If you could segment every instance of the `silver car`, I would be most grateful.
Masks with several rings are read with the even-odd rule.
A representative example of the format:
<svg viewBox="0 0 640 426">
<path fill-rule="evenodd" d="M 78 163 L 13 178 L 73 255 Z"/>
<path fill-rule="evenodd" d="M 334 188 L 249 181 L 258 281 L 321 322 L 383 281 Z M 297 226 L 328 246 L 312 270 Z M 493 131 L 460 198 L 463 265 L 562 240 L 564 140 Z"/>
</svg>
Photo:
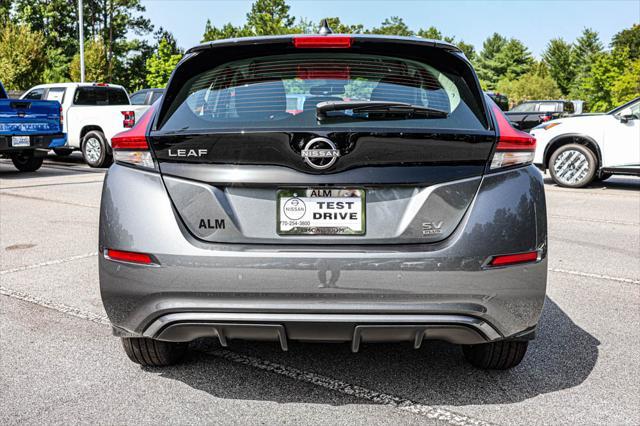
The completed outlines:
<svg viewBox="0 0 640 426">
<path fill-rule="evenodd" d="M 532 164 L 536 139 L 511 127 L 502 112 L 483 94 L 472 66 L 458 48 L 447 43 L 411 37 L 329 34 L 276 36 L 215 41 L 192 48 L 178 64 L 163 96 L 132 129 L 111 139 L 115 161 L 104 181 L 100 220 L 100 284 L 104 306 L 129 358 L 138 364 L 160 366 L 178 362 L 192 339 L 215 338 L 225 347 L 235 339 L 270 340 L 285 350 L 300 341 L 348 343 L 354 352 L 371 342 L 408 342 L 416 349 L 431 338 L 462 345 L 464 357 L 479 368 L 504 369 L 519 365 L 536 330 L 545 298 L 547 263 L 547 230 L 544 188 L 540 172 Z M 303 111 L 287 112 L 287 95 L 304 94 Z"/>
</svg>

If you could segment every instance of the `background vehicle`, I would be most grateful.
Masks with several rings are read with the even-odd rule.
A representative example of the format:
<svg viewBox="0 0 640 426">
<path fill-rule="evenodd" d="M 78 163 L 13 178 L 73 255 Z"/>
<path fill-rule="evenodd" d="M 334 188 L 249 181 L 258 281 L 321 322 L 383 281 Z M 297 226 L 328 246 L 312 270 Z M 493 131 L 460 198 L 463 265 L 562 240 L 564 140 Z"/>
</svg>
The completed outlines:
<svg viewBox="0 0 640 426">
<path fill-rule="evenodd" d="M 36 86 L 30 89 L 23 95 L 21 99 L 30 100 L 42 99 L 58 101 L 62 106 L 63 128 L 67 135 L 67 144 L 53 150 L 59 155 L 68 155 L 75 149 L 81 149 L 86 162 L 92 167 L 104 167 L 111 164 L 112 156 L 110 141 L 111 137 L 124 129 L 133 127 L 136 118 L 149 107 L 145 105 L 131 105 L 126 90 L 121 86 L 102 83 L 55 83 Z"/>
<path fill-rule="evenodd" d="M 414 37 L 350 36 L 286 36 L 214 41 L 191 49 L 172 75 L 165 97 L 130 130 L 112 138 L 115 162 L 106 175 L 101 205 L 99 273 L 103 305 L 130 359 L 144 365 L 165 365 L 177 361 L 185 350 L 185 343 L 199 337 L 215 337 L 224 347 L 232 339 L 275 340 L 285 351 L 292 340 L 349 342 L 355 352 L 363 342 L 410 341 L 417 349 L 424 339 L 441 339 L 463 345 L 465 357 L 477 367 L 505 369 L 521 362 L 541 314 L 546 288 L 546 214 L 542 174 L 532 163 L 535 139 L 513 128 L 498 107 L 482 92 L 473 68 L 452 44 Z M 306 94 L 302 113 L 287 113 L 287 92 Z"/>
<path fill-rule="evenodd" d="M 164 94 L 164 89 L 156 88 L 149 89 L 143 89 L 136 92 L 130 95 L 130 100 L 132 105 L 151 105 Z"/>
<path fill-rule="evenodd" d="M 43 160 L 50 148 L 66 144 L 66 135 L 62 132 L 61 109 L 59 102 L 50 101 L 9 99 L 0 81 L 0 156 L 10 158 L 17 169 L 26 172 L 35 171 L 41 167 Z"/>
<path fill-rule="evenodd" d="M 574 105 L 572 101 L 554 100 L 535 100 L 521 103 L 505 113 L 514 126 L 521 130 L 526 131 L 541 123 L 569 115 L 574 114 Z"/>
<path fill-rule="evenodd" d="M 509 109 L 509 102 L 507 96 L 496 92 L 486 92 L 487 95 L 499 106 L 502 111 L 508 111 Z"/>
<path fill-rule="evenodd" d="M 544 169 L 548 169 L 554 181 L 561 186 L 574 187 L 584 187 L 594 179 L 605 180 L 613 174 L 640 175 L 640 97 L 605 114 L 569 117 L 542 124 L 533 129 L 531 133 L 537 140 L 535 163 Z"/>
</svg>

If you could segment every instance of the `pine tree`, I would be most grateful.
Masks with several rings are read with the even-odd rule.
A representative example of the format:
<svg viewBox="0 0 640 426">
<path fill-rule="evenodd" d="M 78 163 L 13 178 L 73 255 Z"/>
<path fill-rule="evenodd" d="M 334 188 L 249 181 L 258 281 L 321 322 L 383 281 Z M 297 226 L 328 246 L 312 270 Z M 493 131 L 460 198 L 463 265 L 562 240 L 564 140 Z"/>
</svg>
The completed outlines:
<svg viewBox="0 0 640 426">
<path fill-rule="evenodd" d="M 391 35 L 406 36 L 410 36 L 414 35 L 414 32 L 410 30 L 406 23 L 404 22 L 402 18 L 396 16 L 392 16 L 392 17 L 385 19 L 382 23 L 380 27 L 376 27 L 366 33 L 376 34 Z"/>
<path fill-rule="evenodd" d="M 634 24 L 631 28 L 623 30 L 615 34 L 612 39 L 611 46 L 616 52 L 623 48 L 627 48 L 630 59 L 636 59 L 640 58 L 640 24 Z"/>
<path fill-rule="evenodd" d="M 556 39 L 552 39 L 548 44 L 545 51 L 542 56 L 544 62 L 549 68 L 549 73 L 556 83 L 563 95 L 568 95 L 575 78 L 576 74 L 573 62 L 573 57 L 572 46 L 560 38 Z"/>
<path fill-rule="evenodd" d="M 487 89 L 493 90 L 500 79 L 503 75 L 504 71 L 501 64 L 498 60 L 498 56 L 507 44 L 507 39 L 497 33 L 495 33 L 484 41 L 482 50 L 477 57 L 476 70 L 481 81 L 485 84 Z"/>
<path fill-rule="evenodd" d="M 247 15 L 247 27 L 254 35 L 274 35 L 291 33 L 296 19 L 289 15 L 289 11 L 290 7 L 286 4 L 285 0 L 256 0 L 253 4 L 251 10 Z"/>
<path fill-rule="evenodd" d="M 585 28 L 582 33 L 582 34 L 575 42 L 573 48 L 573 62 L 579 74 L 587 72 L 593 57 L 596 54 L 602 52 L 603 48 L 603 45 L 599 39 L 599 36 L 597 32 L 589 28 Z"/>
</svg>

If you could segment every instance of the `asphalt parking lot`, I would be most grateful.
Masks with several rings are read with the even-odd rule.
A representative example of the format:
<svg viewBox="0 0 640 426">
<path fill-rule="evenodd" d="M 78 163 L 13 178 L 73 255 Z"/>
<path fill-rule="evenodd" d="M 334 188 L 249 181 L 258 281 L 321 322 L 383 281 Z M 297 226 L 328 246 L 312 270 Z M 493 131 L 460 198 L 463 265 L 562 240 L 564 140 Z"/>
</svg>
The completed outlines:
<svg viewBox="0 0 640 426">
<path fill-rule="evenodd" d="M 18 174 L 7 160 L 0 160 L 0 419 L 1 424 L 139 423 L 150 424 L 485 424 L 640 424 L 640 179 L 616 177 L 583 190 L 560 189 L 547 179 L 550 255 L 548 296 L 537 338 L 520 366 L 508 372 L 484 372 L 465 364 L 457 346 L 432 341 L 416 351 L 404 345 L 366 345 L 360 353 L 352 354 L 348 345 L 292 344 L 285 354 L 273 343 L 234 342 L 227 350 L 210 341 L 197 343 L 183 365 L 164 369 L 143 368 L 128 361 L 117 339 L 111 337 L 99 295 L 97 268 L 97 226 L 103 170 L 89 169 L 76 154 L 62 161 L 51 156 L 37 173 Z"/>
</svg>

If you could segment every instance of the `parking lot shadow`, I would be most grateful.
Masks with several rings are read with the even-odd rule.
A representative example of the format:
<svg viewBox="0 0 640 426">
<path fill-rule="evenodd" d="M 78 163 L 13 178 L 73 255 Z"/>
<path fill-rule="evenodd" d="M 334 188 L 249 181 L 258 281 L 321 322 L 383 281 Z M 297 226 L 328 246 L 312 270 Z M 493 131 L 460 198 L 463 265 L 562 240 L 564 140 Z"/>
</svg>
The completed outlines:
<svg viewBox="0 0 640 426">
<path fill-rule="evenodd" d="M 431 405 L 453 405 L 504 404 L 522 401 L 539 395 L 574 387 L 580 384 L 589 376 L 597 361 L 599 341 L 572 321 L 551 299 L 547 298 L 537 337 L 530 345 L 528 353 L 520 366 L 508 371 L 485 371 L 476 369 L 465 363 L 459 347 L 445 342 L 427 342 L 421 350 L 414 350 L 403 344 L 364 344 L 360 353 L 352 354 L 347 344 L 318 344 L 290 343 L 289 352 L 281 352 L 274 343 L 232 342 L 230 349 L 235 352 L 291 367 Z M 168 379 L 177 380 L 219 398 L 266 400 L 282 403 L 302 402 L 335 404 L 335 400 L 325 401 L 317 397 L 318 393 L 301 394 L 292 390 L 293 384 L 282 380 L 291 380 L 276 374 L 257 370 L 244 365 L 241 370 L 234 364 L 211 353 L 220 347 L 210 339 L 194 343 L 184 364 L 166 369 L 148 369 Z"/>
</svg>

